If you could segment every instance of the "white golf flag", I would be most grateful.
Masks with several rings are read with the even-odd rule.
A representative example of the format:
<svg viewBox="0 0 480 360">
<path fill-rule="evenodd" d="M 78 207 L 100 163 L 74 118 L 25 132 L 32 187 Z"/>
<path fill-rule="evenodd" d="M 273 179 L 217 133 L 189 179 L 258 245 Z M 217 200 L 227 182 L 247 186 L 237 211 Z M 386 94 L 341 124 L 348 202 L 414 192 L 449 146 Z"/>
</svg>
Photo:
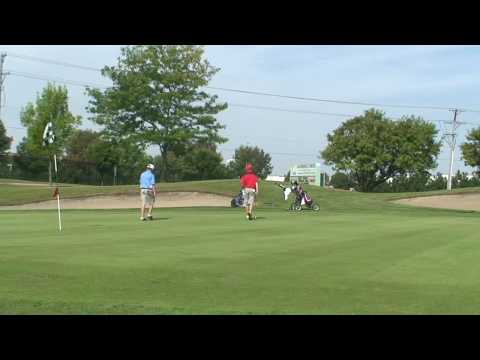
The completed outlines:
<svg viewBox="0 0 480 360">
<path fill-rule="evenodd" d="M 54 143 L 55 139 L 55 135 L 53 129 L 53 125 L 50 121 L 46 126 L 43 133 L 43 142 L 44 146 L 47 146 Z"/>
</svg>

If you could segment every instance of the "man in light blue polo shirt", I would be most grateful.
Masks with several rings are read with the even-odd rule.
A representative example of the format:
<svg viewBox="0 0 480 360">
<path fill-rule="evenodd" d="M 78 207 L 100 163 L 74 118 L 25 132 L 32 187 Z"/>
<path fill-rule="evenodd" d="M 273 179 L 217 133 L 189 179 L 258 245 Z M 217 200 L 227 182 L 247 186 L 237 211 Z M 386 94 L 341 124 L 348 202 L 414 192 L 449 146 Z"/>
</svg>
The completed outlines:
<svg viewBox="0 0 480 360">
<path fill-rule="evenodd" d="M 142 204 L 140 221 L 145 221 L 146 220 L 144 216 L 145 208 L 148 207 L 148 214 L 147 218 L 150 220 L 153 220 L 152 213 L 156 195 L 155 180 L 155 175 L 153 174 L 154 166 L 153 164 L 148 164 L 146 170 L 141 174 L 140 179 L 141 196 Z"/>
</svg>

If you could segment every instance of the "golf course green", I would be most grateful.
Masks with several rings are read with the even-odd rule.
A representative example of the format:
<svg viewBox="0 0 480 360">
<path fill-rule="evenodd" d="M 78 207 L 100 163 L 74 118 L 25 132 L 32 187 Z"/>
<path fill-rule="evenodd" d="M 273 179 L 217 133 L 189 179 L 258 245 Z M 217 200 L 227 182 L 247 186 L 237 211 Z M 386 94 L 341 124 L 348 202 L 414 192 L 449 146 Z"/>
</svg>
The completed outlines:
<svg viewBox="0 0 480 360">
<path fill-rule="evenodd" d="M 64 210 L 63 216 L 64 231 L 57 232 L 57 211 L 0 210 L 0 314 L 480 314 L 480 213 L 473 212 L 416 208 L 392 203 L 388 200 L 417 194 L 366 194 L 307 187 L 320 206 L 320 211 L 289 212 L 279 187 L 265 183 L 261 187 L 256 221 L 246 221 L 242 209 L 222 208 L 175 208 L 155 209 L 155 221 L 139 222 L 137 210 Z M 51 188 L 15 185 L 0 182 L 0 205 L 11 205 L 51 199 Z M 232 196 L 239 191 L 238 180 L 159 184 L 160 191 L 200 191 Z M 136 192 L 136 186 L 98 187 L 68 185 L 61 187 L 62 195 L 68 197 Z"/>
</svg>

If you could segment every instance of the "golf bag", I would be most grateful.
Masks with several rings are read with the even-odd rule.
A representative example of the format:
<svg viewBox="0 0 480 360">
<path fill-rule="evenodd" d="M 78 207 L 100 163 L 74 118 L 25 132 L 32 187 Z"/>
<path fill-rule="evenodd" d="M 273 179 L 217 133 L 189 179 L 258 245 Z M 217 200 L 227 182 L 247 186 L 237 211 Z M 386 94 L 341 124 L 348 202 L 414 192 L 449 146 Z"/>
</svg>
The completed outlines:
<svg viewBox="0 0 480 360">
<path fill-rule="evenodd" d="M 231 207 L 245 207 L 244 200 L 244 194 L 243 189 L 238 195 L 231 200 Z"/>
<path fill-rule="evenodd" d="M 289 195 L 294 192 L 295 198 L 294 202 L 290 205 L 289 210 L 293 210 L 300 211 L 304 209 L 304 208 L 313 210 L 318 212 L 319 206 L 313 199 L 302 187 L 297 184 L 293 184 L 291 187 L 287 187 L 280 185 L 279 186 L 283 189 L 284 195 L 285 200 L 288 200 Z"/>
</svg>

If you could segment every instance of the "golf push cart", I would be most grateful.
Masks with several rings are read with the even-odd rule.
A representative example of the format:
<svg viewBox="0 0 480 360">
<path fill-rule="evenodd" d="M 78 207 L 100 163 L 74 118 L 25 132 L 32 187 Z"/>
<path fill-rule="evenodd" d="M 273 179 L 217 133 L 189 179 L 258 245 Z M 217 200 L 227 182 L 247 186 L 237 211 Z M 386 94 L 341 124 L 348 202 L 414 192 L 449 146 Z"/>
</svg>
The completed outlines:
<svg viewBox="0 0 480 360">
<path fill-rule="evenodd" d="M 300 211 L 306 209 L 317 211 L 321 208 L 319 206 L 307 192 L 296 182 L 296 181 L 292 183 L 291 187 L 286 187 L 280 184 L 279 185 L 283 190 L 285 201 L 287 201 L 290 194 L 294 192 L 295 200 L 290 204 L 289 210 Z"/>
</svg>

